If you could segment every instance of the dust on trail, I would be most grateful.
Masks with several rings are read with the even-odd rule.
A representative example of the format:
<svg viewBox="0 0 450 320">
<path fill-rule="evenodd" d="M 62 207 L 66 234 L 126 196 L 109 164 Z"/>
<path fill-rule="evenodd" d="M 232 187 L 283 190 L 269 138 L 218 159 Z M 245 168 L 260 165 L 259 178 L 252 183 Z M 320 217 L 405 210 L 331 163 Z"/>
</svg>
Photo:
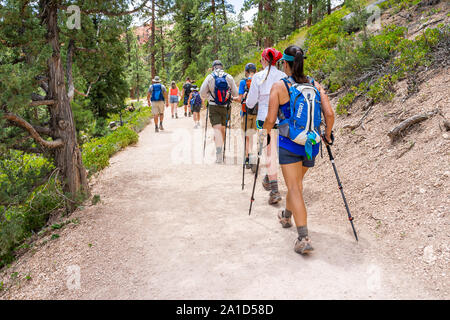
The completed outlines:
<svg viewBox="0 0 450 320">
<path fill-rule="evenodd" d="M 33 254 L 29 251 L 10 268 L 22 274 L 29 273 L 32 279 L 12 286 L 3 294 L 2 299 L 20 298 L 25 299 L 310 299 L 433 298 L 407 275 L 390 267 L 390 263 L 378 256 L 376 248 L 366 234 L 360 232 L 360 242 L 355 243 L 350 227 L 344 216 L 341 224 L 330 224 L 325 215 L 326 203 L 316 200 L 315 194 L 327 185 L 305 185 L 305 196 L 309 212 L 309 228 L 315 250 L 311 257 L 300 256 L 293 251 L 293 243 L 296 236 L 295 228 L 282 229 L 276 217 L 278 208 L 267 205 L 268 195 L 258 181 L 252 216 L 247 215 L 253 177 L 248 170 L 245 191 L 241 190 L 241 165 L 203 164 L 195 159 L 195 154 L 201 153 L 204 129 L 194 131 L 192 118 L 170 119 L 170 114 L 166 112 L 165 131 L 156 134 L 152 123 L 141 133 L 139 143 L 112 157 L 111 165 L 100 174 L 93 187 L 93 194 L 101 194 L 102 203 L 72 214 L 72 218 L 79 217 L 81 224 L 68 226 L 60 233 L 61 237 L 44 245 Z M 171 157 L 190 149 L 193 155 L 193 164 L 174 163 Z M 80 269 L 79 283 L 73 281 L 73 274 L 67 268 L 71 266 Z M 211 135 L 207 145 L 214 150 Z M 283 205 L 286 193 L 282 187 Z M 330 175 L 330 185 L 336 183 Z M 204 127 L 204 113 L 201 122 Z M 196 138 L 192 144 L 191 135 Z"/>
</svg>

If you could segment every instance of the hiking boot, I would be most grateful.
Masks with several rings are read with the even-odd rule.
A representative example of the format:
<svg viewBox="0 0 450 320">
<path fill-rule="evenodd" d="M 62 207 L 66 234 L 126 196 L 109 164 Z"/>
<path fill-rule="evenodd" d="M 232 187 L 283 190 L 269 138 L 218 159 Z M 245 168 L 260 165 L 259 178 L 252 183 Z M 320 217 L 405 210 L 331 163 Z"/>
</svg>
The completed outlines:
<svg viewBox="0 0 450 320">
<path fill-rule="evenodd" d="M 251 167 L 249 159 L 249 157 L 247 157 L 245 161 L 245 167 L 246 169 L 250 169 Z"/>
<path fill-rule="evenodd" d="M 187 117 L 187 113 L 185 111 L 184 116 Z"/>
<path fill-rule="evenodd" d="M 288 218 L 284 216 L 284 210 L 278 213 L 279 222 L 281 223 L 281 224 L 283 228 L 288 228 L 292 226 L 291 220 L 291 216 Z"/>
<path fill-rule="evenodd" d="M 155 127 L 155 132 L 159 132 L 159 131 L 158 127 Z"/>
<path fill-rule="evenodd" d="M 222 153 L 218 154 L 220 153 L 216 154 L 216 163 L 218 164 L 222 164 L 223 162 L 223 155 Z"/>
<path fill-rule="evenodd" d="M 172 119 L 174 119 L 174 115 L 172 115 Z"/>
<path fill-rule="evenodd" d="M 176 118 L 177 120 L 178 118 L 178 114 L 175 114 Z"/>
<path fill-rule="evenodd" d="M 192 115 L 190 111 L 189 113 L 189 117 L 193 116 Z"/>
<path fill-rule="evenodd" d="M 162 123 L 160 123 L 159 129 L 162 131 L 164 131 L 164 129 Z"/>
<path fill-rule="evenodd" d="M 279 192 L 275 192 L 271 191 L 270 194 L 269 200 L 269 204 L 272 205 L 276 204 L 282 200 L 281 196 Z"/>
<path fill-rule="evenodd" d="M 297 253 L 301 254 L 305 254 L 309 253 L 314 250 L 311 244 L 311 241 L 309 237 L 308 236 L 301 239 L 301 240 L 297 238 L 294 243 L 294 251 Z"/>
<path fill-rule="evenodd" d="M 250 164 L 250 168 L 253 174 L 255 174 L 256 173 L 257 165 L 255 164 Z"/>
<path fill-rule="evenodd" d="M 271 186 L 269 180 L 268 175 L 265 175 L 264 180 L 263 178 L 262 184 L 265 190 L 267 191 L 271 191 Z"/>
</svg>

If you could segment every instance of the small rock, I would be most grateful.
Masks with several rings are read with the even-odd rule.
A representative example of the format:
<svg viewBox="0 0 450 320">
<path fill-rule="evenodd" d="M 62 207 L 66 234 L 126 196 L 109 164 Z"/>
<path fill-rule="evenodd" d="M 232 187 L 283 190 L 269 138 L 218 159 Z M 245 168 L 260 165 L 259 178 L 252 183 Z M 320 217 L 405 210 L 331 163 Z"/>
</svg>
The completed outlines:
<svg viewBox="0 0 450 320">
<path fill-rule="evenodd" d="M 446 133 L 445 133 L 441 136 L 446 140 L 448 140 L 450 136 Z"/>
<path fill-rule="evenodd" d="M 422 188 L 421 189 L 420 187 L 419 192 L 423 194 L 424 192 L 425 194 L 426 190 Z"/>
<path fill-rule="evenodd" d="M 428 245 L 430 246 L 425 247 L 423 251 L 423 260 L 427 263 L 431 264 L 435 262 L 436 258 L 436 257 L 434 254 L 433 246 L 432 245 Z"/>
</svg>

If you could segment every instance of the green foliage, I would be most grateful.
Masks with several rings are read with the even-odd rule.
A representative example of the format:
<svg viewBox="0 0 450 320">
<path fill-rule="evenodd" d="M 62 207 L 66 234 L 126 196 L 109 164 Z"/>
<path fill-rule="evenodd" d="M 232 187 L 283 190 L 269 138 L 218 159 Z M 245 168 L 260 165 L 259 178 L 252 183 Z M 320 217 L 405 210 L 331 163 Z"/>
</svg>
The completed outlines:
<svg viewBox="0 0 450 320">
<path fill-rule="evenodd" d="M 347 109 L 349 105 L 353 102 L 356 96 L 356 93 L 352 91 L 340 99 L 339 98 L 338 104 L 336 110 L 337 114 L 341 115 L 343 114 L 347 114 Z"/>
<path fill-rule="evenodd" d="M 151 116 L 151 108 L 145 107 L 141 107 L 123 117 L 123 119 L 125 126 L 119 128 L 103 137 L 93 139 L 82 146 L 82 151 L 83 161 L 87 169 L 92 173 L 99 171 L 109 165 L 109 158 L 114 154 L 129 145 L 138 142 L 138 136 L 136 132 L 140 131 L 150 122 Z M 115 115 L 110 118 L 111 121 L 119 121 L 119 115 Z"/>
</svg>

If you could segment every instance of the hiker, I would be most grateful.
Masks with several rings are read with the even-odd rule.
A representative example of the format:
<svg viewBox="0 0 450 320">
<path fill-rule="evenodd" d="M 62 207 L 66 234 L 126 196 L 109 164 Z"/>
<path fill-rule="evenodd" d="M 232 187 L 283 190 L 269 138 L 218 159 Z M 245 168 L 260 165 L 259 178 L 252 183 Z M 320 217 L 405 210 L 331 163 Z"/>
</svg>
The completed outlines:
<svg viewBox="0 0 450 320">
<path fill-rule="evenodd" d="M 258 107 L 256 106 L 251 109 L 247 109 L 246 105 L 246 101 L 249 90 L 251 85 L 252 79 L 256 72 L 256 65 L 252 63 L 248 63 L 245 67 L 245 77 L 240 81 L 239 88 L 239 97 L 235 100 L 240 103 L 241 103 L 242 107 L 241 113 L 242 117 L 241 126 L 242 130 L 245 134 L 246 143 L 245 144 L 246 148 L 245 153 L 245 167 L 249 169 L 256 164 L 250 164 L 250 157 L 249 150 L 253 144 L 253 135 L 256 131 L 256 118 Z"/>
<path fill-rule="evenodd" d="M 216 157 L 216 163 L 223 163 L 223 147 L 225 135 L 226 123 L 231 113 L 229 105 L 232 99 L 236 99 L 238 95 L 238 89 L 234 81 L 233 77 L 225 72 L 222 62 L 219 60 L 215 60 L 212 65 L 212 72 L 205 79 L 200 89 L 200 96 L 204 99 L 208 99 L 209 109 L 209 118 L 215 133 Z"/>
<path fill-rule="evenodd" d="M 147 101 L 148 99 L 148 105 L 152 107 L 152 112 L 154 116 L 155 128 L 155 132 L 159 132 L 159 130 L 164 130 L 163 126 L 164 112 L 164 101 L 167 108 L 169 106 L 169 102 L 167 98 L 167 91 L 164 85 L 162 85 L 159 76 L 155 76 L 148 90 Z M 158 125 L 158 119 L 159 121 L 159 128 Z"/>
<path fill-rule="evenodd" d="M 197 85 L 193 85 L 191 93 L 189 97 L 189 102 L 191 110 L 192 110 L 194 122 L 194 129 L 196 129 L 201 128 L 200 121 L 200 112 L 202 105 L 203 101 L 198 91 L 198 89 Z"/>
<path fill-rule="evenodd" d="M 177 119 L 178 119 L 178 115 L 177 111 L 179 100 L 181 96 L 180 95 L 179 90 L 174 80 L 171 83 L 171 86 L 169 94 L 170 103 L 171 107 L 172 119 L 175 117 Z"/>
<path fill-rule="evenodd" d="M 308 169 L 313 167 L 315 163 L 315 158 L 319 151 L 321 136 L 320 130 L 321 116 L 321 111 L 325 117 L 326 131 L 322 139 L 328 144 L 332 143 L 331 135 L 334 122 L 334 113 L 328 97 L 320 84 L 304 74 L 304 53 L 299 46 L 289 46 L 284 52 L 282 59 L 284 69 L 288 77 L 277 82 L 273 85 L 270 95 L 269 110 L 263 128 L 268 131 L 272 129 L 275 124 L 279 119 L 279 161 L 288 190 L 285 209 L 278 214 L 279 221 L 284 228 L 292 227 L 291 218 L 293 214 L 299 237 L 295 240 L 294 247 L 295 252 L 304 254 L 313 250 L 307 227 L 307 214 L 303 194 L 303 179 Z M 301 131 L 302 127 L 294 126 L 295 121 L 299 124 L 309 124 L 309 129 Z M 304 106 L 308 107 L 306 113 Z"/>
<path fill-rule="evenodd" d="M 191 91 L 192 86 L 191 81 L 189 77 L 187 77 L 186 80 L 185 84 L 183 86 L 182 95 L 184 98 L 184 116 L 188 118 L 188 114 L 187 110 L 189 103 L 189 98 Z M 189 110 L 189 118 L 191 115 L 191 110 Z"/>
<path fill-rule="evenodd" d="M 253 76 L 246 103 L 248 109 L 253 109 L 258 103 L 258 108 L 256 126 L 261 132 L 268 110 L 270 91 L 274 83 L 286 77 L 285 73 L 277 69 L 276 64 L 278 60 L 282 57 L 282 53 L 272 48 L 267 48 L 262 52 L 261 63 L 264 69 Z M 266 164 L 267 172 L 262 181 L 263 186 L 266 191 L 270 191 L 268 203 L 273 206 L 282 200 L 278 187 L 277 175 L 276 156 L 277 145 L 276 140 L 276 130 L 267 131 L 271 137 L 271 143 L 266 147 L 267 162 Z M 272 129 L 278 129 L 275 125 Z"/>
</svg>

